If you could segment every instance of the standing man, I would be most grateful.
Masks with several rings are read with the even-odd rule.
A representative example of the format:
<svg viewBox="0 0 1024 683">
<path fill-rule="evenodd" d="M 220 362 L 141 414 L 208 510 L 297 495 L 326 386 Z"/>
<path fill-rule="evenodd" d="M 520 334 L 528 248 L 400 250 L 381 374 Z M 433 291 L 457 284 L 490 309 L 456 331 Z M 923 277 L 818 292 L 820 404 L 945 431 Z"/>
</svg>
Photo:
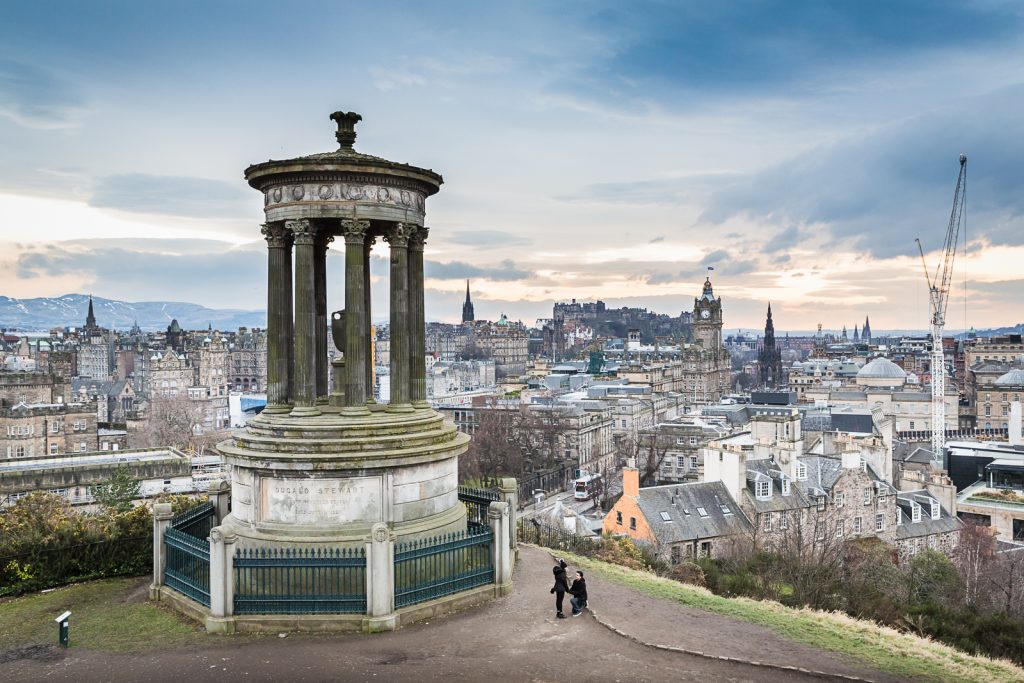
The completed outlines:
<svg viewBox="0 0 1024 683">
<path fill-rule="evenodd" d="M 558 564 L 553 567 L 554 581 L 554 585 L 549 593 L 556 595 L 556 617 L 562 619 L 566 618 L 563 611 L 563 604 L 564 596 L 569 588 L 566 573 L 566 563 L 561 559 L 557 559 Z"/>
</svg>

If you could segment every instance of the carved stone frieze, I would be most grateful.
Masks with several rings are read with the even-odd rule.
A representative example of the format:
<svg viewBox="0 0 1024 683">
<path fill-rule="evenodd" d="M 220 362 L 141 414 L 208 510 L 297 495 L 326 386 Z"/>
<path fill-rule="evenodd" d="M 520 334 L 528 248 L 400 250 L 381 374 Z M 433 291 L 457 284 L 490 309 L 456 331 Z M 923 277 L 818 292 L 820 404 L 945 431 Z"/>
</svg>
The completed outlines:
<svg viewBox="0 0 1024 683">
<path fill-rule="evenodd" d="M 270 207 L 277 205 L 298 202 L 347 201 L 367 202 L 389 205 L 422 213 L 425 209 L 425 194 L 420 191 L 371 183 L 347 183 L 316 182 L 312 183 L 298 183 L 282 187 L 278 186 L 265 191 L 265 206 Z"/>
</svg>

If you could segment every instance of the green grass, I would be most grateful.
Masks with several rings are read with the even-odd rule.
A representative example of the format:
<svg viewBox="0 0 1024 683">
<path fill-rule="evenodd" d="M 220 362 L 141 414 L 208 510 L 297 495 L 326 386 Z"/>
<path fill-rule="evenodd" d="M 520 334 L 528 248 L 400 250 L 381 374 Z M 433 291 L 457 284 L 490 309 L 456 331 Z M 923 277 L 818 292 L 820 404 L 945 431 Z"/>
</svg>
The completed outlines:
<svg viewBox="0 0 1024 683">
<path fill-rule="evenodd" d="M 70 627 L 70 646 L 113 652 L 128 652 L 186 646 L 199 641 L 208 642 L 209 637 L 201 629 L 154 603 L 148 602 L 146 593 L 140 598 L 137 592 L 148 584 L 140 578 L 123 578 L 93 581 L 64 587 L 45 593 L 38 593 L 0 601 L 0 651 L 36 644 L 57 643 L 57 627 L 54 619 L 66 610 L 71 610 Z"/>
<path fill-rule="evenodd" d="M 956 680 L 983 683 L 1024 680 L 1024 670 L 1007 661 L 969 655 L 946 645 L 842 614 L 806 609 L 793 609 L 774 602 L 716 596 L 706 589 L 655 576 L 649 572 L 634 570 L 562 552 L 575 566 L 584 567 L 604 578 L 639 590 L 650 595 L 766 627 L 793 641 L 838 654 L 852 661 L 903 677 L 940 681 Z"/>
</svg>

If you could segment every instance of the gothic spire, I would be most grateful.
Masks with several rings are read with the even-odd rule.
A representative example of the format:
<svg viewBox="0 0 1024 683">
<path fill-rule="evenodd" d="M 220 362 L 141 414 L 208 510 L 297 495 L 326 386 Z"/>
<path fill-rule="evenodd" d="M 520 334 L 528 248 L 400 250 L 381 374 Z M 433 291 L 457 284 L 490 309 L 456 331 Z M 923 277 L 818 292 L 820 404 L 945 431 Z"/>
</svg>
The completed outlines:
<svg viewBox="0 0 1024 683">
<path fill-rule="evenodd" d="M 92 295 L 90 295 L 89 299 L 87 315 L 85 326 L 87 330 L 92 330 L 96 328 L 96 321 L 94 313 L 94 309 Z"/>
<path fill-rule="evenodd" d="M 463 305 L 462 316 L 462 323 L 468 323 L 475 321 L 474 307 L 470 295 L 469 281 L 467 278 L 466 289 L 466 298 Z"/>
</svg>

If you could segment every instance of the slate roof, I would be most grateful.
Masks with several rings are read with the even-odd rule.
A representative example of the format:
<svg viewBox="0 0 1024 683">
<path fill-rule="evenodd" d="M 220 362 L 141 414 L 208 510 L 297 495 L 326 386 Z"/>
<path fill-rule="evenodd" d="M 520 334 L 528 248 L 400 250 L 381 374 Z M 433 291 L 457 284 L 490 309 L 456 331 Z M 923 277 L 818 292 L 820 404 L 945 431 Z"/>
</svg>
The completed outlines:
<svg viewBox="0 0 1024 683">
<path fill-rule="evenodd" d="M 671 545 L 677 543 L 726 536 L 747 531 L 752 527 L 722 482 L 698 482 L 645 488 L 639 490 L 638 504 L 650 528 L 661 545 Z M 708 515 L 702 517 L 697 508 L 703 509 Z M 668 515 L 669 522 L 662 518 L 662 511 Z M 722 506 L 726 506 L 730 514 L 724 512 Z"/>
<path fill-rule="evenodd" d="M 964 523 L 956 517 L 950 515 L 948 511 L 940 505 L 940 519 L 931 519 L 930 507 L 931 501 L 939 502 L 925 490 L 921 490 L 901 492 L 897 495 L 897 504 L 902 511 L 902 523 L 896 526 L 895 536 L 897 540 L 920 537 L 959 530 L 964 527 Z M 922 506 L 920 522 L 913 522 L 912 509 L 914 501 Z"/>
<path fill-rule="evenodd" d="M 782 488 L 783 474 L 777 465 L 771 460 L 751 460 L 746 462 L 747 468 L 747 478 L 746 487 L 744 491 L 745 503 L 757 513 L 781 511 L 808 507 L 814 504 L 809 495 L 797 485 L 796 481 L 792 480 L 789 495 L 783 495 Z M 758 481 L 769 481 L 771 485 L 771 497 L 767 499 L 759 499 L 756 494 L 756 485 Z"/>
<path fill-rule="evenodd" d="M 913 445 L 909 443 L 900 441 L 896 441 L 893 446 L 893 460 L 921 464 L 929 464 L 932 460 L 932 451 L 928 448 Z"/>
<path fill-rule="evenodd" d="M 895 379 L 905 379 L 908 375 L 903 369 L 888 359 L 883 357 L 878 357 L 865 365 L 857 372 L 857 378 Z"/>
</svg>

